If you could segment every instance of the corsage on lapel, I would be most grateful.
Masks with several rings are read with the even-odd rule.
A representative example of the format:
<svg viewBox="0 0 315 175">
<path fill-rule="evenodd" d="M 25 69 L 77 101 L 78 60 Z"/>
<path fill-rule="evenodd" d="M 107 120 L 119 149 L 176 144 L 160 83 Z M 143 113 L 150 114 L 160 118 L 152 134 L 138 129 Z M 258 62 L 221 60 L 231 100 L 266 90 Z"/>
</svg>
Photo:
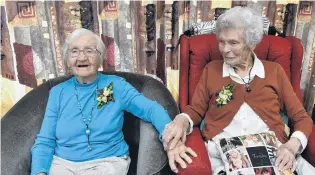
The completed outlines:
<svg viewBox="0 0 315 175">
<path fill-rule="evenodd" d="M 99 109 L 108 102 L 111 101 L 115 102 L 113 95 L 113 87 L 114 83 L 112 81 L 108 86 L 103 89 L 98 90 L 98 95 L 97 100 L 98 102 L 97 109 Z"/>
<path fill-rule="evenodd" d="M 216 94 L 216 106 L 220 108 L 222 107 L 231 101 L 233 98 L 235 87 L 235 84 L 231 84 L 231 83 L 225 86 L 224 85 L 222 89 L 217 91 Z"/>
</svg>

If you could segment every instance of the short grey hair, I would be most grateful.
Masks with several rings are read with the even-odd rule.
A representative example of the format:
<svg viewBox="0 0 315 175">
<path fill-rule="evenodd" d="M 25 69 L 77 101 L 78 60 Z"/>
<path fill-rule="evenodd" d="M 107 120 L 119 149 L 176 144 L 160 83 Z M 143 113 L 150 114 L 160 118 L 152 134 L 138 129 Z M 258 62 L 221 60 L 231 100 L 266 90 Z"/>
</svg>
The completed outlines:
<svg viewBox="0 0 315 175">
<path fill-rule="evenodd" d="M 67 64 L 68 54 L 68 48 L 70 43 L 77 38 L 83 35 L 90 35 L 94 36 L 97 42 L 97 49 L 100 53 L 100 60 L 101 64 L 103 63 L 106 52 L 106 50 L 105 46 L 103 42 L 99 36 L 95 34 L 91 31 L 83 28 L 79 28 L 79 29 L 74 30 L 67 38 L 63 46 L 63 50 L 62 54 L 66 71 L 67 74 L 68 70 Z"/>
<path fill-rule="evenodd" d="M 221 29 L 228 28 L 235 28 L 244 29 L 244 38 L 247 45 L 247 46 L 252 47 L 256 46 L 262 40 L 263 34 L 263 21 L 262 16 L 253 10 L 247 7 L 243 7 L 237 6 L 226 11 L 226 12 L 219 16 L 219 17 L 216 24 L 216 35 L 218 36 Z"/>
</svg>

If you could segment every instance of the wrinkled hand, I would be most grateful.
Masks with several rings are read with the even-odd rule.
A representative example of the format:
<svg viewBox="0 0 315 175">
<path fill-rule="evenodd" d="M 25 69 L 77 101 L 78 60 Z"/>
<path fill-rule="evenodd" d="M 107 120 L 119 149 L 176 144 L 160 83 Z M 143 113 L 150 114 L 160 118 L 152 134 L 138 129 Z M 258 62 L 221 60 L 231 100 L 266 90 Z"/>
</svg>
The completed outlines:
<svg viewBox="0 0 315 175">
<path fill-rule="evenodd" d="M 276 167 L 278 167 L 278 170 L 283 172 L 287 170 L 291 170 L 291 172 L 294 172 L 296 168 L 297 165 L 295 157 L 301 145 L 300 141 L 296 138 L 291 138 L 288 142 L 280 146 L 280 147 L 277 152 Z"/>
<path fill-rule="evenodd" d="M 178 170 L 176 164 L 177 162 L 182 168 L 186 168 L 187 167 L 187 163 L 192 163 L 192 160 L 189 155 L 194 156 L 192 157 L 197 157 L 197 154 L 190 148 L 185 146 L 183 142 L 181 141 L 180 141 L 174 146 L 176 147 L 172 149 L 168 149 L 167 152 L 170 167 L 173 172 L 178 173 Z"/>
<path fill-rule="evenodd" d="M 163 142 L 164 150 L 167 150 L 167 146 L 168 147 L 171 149 L 173 149 L 181 139 L 184 144 L 186 140 L 186 132 L 189 126 L 189 122 L 187 118 L 185 116 L 177 115 L 173 121 L 171 123 L 167 124 L 164 130 L 162 140 Z"/>
</svg>

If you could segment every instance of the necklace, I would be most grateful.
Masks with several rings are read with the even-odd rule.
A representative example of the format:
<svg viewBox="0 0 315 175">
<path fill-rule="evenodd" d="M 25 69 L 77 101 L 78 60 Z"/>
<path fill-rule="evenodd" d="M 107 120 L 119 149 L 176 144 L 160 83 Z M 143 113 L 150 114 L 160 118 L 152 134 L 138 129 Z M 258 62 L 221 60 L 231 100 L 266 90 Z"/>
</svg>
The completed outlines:
<svg viewBox="0 0 315 175">
<path fill-rule="evenodd" d="M 252 67 L 250 69 L 249 73 L 249 77 L 248 82 L 244 82 L 246 81 L 242 78 L 241 78 L 245 85 L 246 91 L 247 92 L 251 92 L 250 84 L 251 78 L 250 76 L 252 68 L 253 68 L 253 64 Z"/>
<path fill-rule="evenodd" d="M 80 111 L 81 117 L 82 115 L 83 122 L 86 126 L 86 130 L 85 132 L 87 136 L 88 140 L 88 151 L 91 151 L 92 149 L 91 143 L 90 140 L 90 135 L 91 131 L 89 127 L 90 122 L 91 124 L 92 119 L 92 115 L 95 105 L 97 89 L 98 89 L 98 82 L 97 85 L 94 95 L 93 105 L 88 119 L 85 118 L 82 112 L 82 110 L 81 106 L 79 102 L 78 93 L 78 91 L 75 84 L 74 84 L 76 99 L 77 99 L 78 107 Z"/>
</svg>

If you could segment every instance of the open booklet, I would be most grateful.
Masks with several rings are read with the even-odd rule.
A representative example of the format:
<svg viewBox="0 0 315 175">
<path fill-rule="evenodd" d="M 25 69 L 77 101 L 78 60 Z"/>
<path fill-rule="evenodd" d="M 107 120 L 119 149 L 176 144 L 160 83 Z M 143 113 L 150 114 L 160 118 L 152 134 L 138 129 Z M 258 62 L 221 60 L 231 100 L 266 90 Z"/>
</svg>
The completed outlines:
<svg viewBox="0 0 315 175">
<path fill-rule="evenodd" d="M 214 140 L 221 153 L 221 157 L 225 165 L 227 175 L 294 175 L 291 171 L 279 172 L 275 166 L 276 155 L 277 149 L 280 143 L 275 135 L 273 131 L 263 133 L 229 138 L 216 139 Z"/>
</svg>

